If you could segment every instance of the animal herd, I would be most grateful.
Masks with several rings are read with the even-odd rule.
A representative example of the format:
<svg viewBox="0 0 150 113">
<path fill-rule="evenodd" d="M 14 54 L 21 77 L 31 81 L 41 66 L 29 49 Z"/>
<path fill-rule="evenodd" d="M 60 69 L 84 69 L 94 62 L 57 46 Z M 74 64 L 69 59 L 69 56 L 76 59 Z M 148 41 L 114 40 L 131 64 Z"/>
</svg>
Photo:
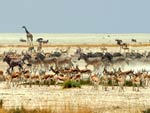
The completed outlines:
<svg viewBox="0 0 150 113">
<path fill-rule="evenodd" d="M 126 86 L 126 82 L 128 81 L 132 82 L 133 90 L 139 91 L 139 87 L 149 87 L 150 82 L 150 75 L 148 70 L 141 69 L 140 71 L 136 72 L 132 69 L 132 68 L 126 71 L 121 69 L 122 67 L 126 65 L 130 65 L 131 62 L 136 62 L 137 60 L 142 62 L 149 61 L 150 55 L 150 51 L 146 54 L 144 54 L 136 52 L 128 52 L 124 53 L 118 52 L 104 52 L 99 51 L 95 52 L 88 52 L 86 51 L 82 48 L 78 47 L 74 52 L 70 52 L 71 47 L 67 48 L 65 49 L 67 50 L 58 49 L 48 52 L 40 51 L 42 52 L 33 52 L 25 51 L 25 50 L 20 53 L 17 53 L 17 51 L 13 51 L 5 52 L 1 55 L 3 58 L 3 62 L 7 63 L 9 67 L 5 70 L 1 70 L 0 73 L 1 78 L 7 82 L 7 84 L 15 86 L 19 86 L 22 84 L 27 84 L 27 82 L 30 86 L 38 81 L 39 86 L 45 82 L 49 85 L 51 85 L 53 80 L 55 86 L 59 83 L 61 83 L 68 80 L 73 80 L 77 82 L 79 82 L 82 80 L 88 79 L 95 89 L 97 89 L 100 84 L 102 85 L 102 89 L 106 91 L 108 90 L 108 86 L 111 85 L 112 89 L 113 90 L 114 90 L 116 85 L 120 86 L 119 87 L 119 91 L 124 91 L 124 86 Z"/>
</svg>

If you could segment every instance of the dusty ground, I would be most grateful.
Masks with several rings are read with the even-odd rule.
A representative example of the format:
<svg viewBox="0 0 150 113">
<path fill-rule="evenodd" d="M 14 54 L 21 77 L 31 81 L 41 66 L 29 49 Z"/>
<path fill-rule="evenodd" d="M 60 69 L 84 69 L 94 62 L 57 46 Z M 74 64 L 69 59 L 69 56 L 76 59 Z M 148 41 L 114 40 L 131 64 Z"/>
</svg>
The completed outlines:
<svg viewBox="0 0 150 113">
<path fill-rule="evenodd" d="M 124 92 L 119 92 L 118 87 L 115 88 L 115 90 L 111 90 L 110 86 L 108 91 L 104 91 L 101 86 L 99 86 L 99 90 L 96 90 L 91 87 L 93 86 L 84 86 L 83 85 L 81 89 L 64 89 L 60 86 L 55 87 L 53 86 L 48 87 L 46 86 L 37 87 L 39 86 L 34 86 L 31 88 L 22 86 L 21 88 L 14 88 L 14 87 L 10 89 L 6 87 L 5 87 L 4 83 L 1 83 L 0 86 L 1 86 L 0 95 L 0 99 L 3 100 L 3 106 L 8 109 L 11 108 L 24 106 L 24 108 L 31 109 L 37 108 L 37 107 L 42 109 L 44 108 L 48 108 L 50 107 L 51 109 L 58 110 L 66 106 L 71 106 L 71 108 L 78 109 L 84 107 L 84 106 L 89 107 L 94 110 L 97 110 L 101 108 L 112 109 L 121 109 L 140 108 L 146 109 L 146 108 L 150 107 L 150 97 L 149 99 L 150 93 L 150 88 L 146 88 L 146 89 L 141 88 L 139 92 L 134 92 L 131 87 L 126 87 Z"/>
</svg>

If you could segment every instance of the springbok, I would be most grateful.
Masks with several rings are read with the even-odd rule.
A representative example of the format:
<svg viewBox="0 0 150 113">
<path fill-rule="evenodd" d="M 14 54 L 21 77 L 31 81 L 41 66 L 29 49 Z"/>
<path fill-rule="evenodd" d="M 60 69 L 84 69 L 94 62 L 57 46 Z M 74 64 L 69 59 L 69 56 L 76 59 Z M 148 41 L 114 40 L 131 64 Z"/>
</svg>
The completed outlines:
<svg viewBox="0 0 150 113">
<path fill-rule="evenodd" d="M 84 78 L 83 75 L 84 74 L 86 74 L 90 76 L 92 73 L 93 72 L 89 69 L 79 69 L 78 65 L 77 64 L 76 69 L 79 70 L 77 71 L 81 73 L 82 79 Z"/>
<path fill-rule="evenodd" d="M 77 74 L 73 76 L 72 79 L 73 80 L 79 82 L 80 82 L 81 78 L 81 75 L 79 74 Z"/>
<path fill-rule="evenodd" d="M 102 85 L 102 89 L 105 89 L 106 92 L 108 89 L 108 85 L 109 79 L 107 74 L 104 74 L 101 78 Z"/>
<path fill-rule="evenodd" d="M 1 81 L 5 80 L 4 73 L 1 69 L 0 71 L 0 81 Z"/>
<path fill-rule="evenodd" d="M 124 91 L 125 78 L 122 76 L 118 74 L 117 73 L 116 79 L 118 82 L 119 88 L 119 92 L 122 91 Z"/>
<path fill-rule="evenodd" d="M 9 75 L 10 76 L 6 78 L 8 78 L 10 83 L 12 83 L 13 87 L 16 85 L 16 87 L 20 86 L 21 87 L 20 85 L 22 84 L 18 84 L 21 82 L 21 78 L 22 72 L 13 72 Z"/>
<path fill-rule="evenodd" d="M 90 77 L 90 80 L 94 87 L 94 89 L 98 89 L 98 88 L 100 81 L 99 77 L 98 76 L 94 74 L 95 75 L 91 75 Z"/>
<path fill-rule="evenodd" d="M 41 78 L 42 80 L 42 84 L 43 82 L 47 83 L 48 86 L 52 85 L 51 84 L 52 79 L 53 81 L 54 75 L 52 74 L 46 74 Z"/>
<path fill-rule="evenodd" d="M 133 91 L 139 91 L 140 83 L 140 79 L 141 81 L 140 77 L 141 73 L 136 73 L 133 77 L 132 79 Z M 137 89 L 135 89 L 135 87 L 136 85 Z"/>
<path fill-rule="evenodd" d="M 63 83 L 69 79 L 68 76 L 60 75 L 55 75 L 53 79 L 55 83 L 55 88 L 58 83 Z"/>
</svg>

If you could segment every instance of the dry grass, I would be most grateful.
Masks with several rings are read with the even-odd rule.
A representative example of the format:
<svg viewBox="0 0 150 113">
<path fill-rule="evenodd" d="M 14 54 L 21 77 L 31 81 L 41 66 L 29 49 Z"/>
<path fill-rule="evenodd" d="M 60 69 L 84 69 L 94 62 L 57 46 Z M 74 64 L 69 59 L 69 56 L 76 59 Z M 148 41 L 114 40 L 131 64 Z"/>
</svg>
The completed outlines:
<svg viewBox="0 0 150 113">
<path fill-rule="evenodd" d="M 22 107 L 22 108 L 13 109 L 7 110 L 3 108 L 0 109 L 0 113 L 149 113 L 149 109 L 143 110 L 140 108 L 129 108 L 127 109 L 118 107 L 110 108 L 102 108 L 95 110 L 93 110 L 89 107 L 85 107 L 79 108 L 75 110 L 74 108 L 73 110 L 71 106 L 66 106 L 63 108 L 60 109 L 62 110 L 55 110 L 55 111 L 50 109 L 46 109 L 40 110 L 41 109 L 28 110 Z"/>
<path fill-rule="evenodd" d="M 75 110 L 70 107 L 65 107 L 60 110 L 56 111 L 49 109 L 44 109 L 40 110 L 40 109 L 29 110 L 22 108 L 18 109 L 20 108 L 7 110 L 3 108 L 0 109 L 0 113 L 93 113 L 93 112 L 90 108 L 86 107 L 82 109 L 78 110 L 80 109 L 76 110 Z"/>
</svg>

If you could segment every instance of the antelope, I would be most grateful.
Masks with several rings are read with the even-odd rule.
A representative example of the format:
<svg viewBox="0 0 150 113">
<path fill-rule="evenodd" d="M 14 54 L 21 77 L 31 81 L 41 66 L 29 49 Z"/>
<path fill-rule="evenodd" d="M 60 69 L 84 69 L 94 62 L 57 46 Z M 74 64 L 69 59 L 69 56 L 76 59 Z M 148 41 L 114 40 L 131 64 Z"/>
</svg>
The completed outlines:
<svg viewBox="0 0 150 113">
<path fill-rule="evenodd" d="M 102 86 L 103 84 L 102 89 L 105 89 L 106 92 L 108 89 L 108 84 L 109 80 L 108 75 L 104 74 L 101 78 L 102 84 Z"/>
<path fill-rule="evenodd" d="M 31 86 L 31 74 L 29 70 L 24 70 L 23 73 L 23 79 L 25 84 L 26 82 L 29 83 L 30 88 Z M 26 88 L 26 85 L 25 86 Z"/>
<path fill-rule="evenodd" d="M 78 73 L 79 71 L 82 77 L 83 80 L 83 74 L 88 74 L 90 76 L 92 72 L 90 69 L 79 69 L 78 65 L 77 64 L 76 68 L 78 71 Z"/>
<path fill-rule="evenodd" d="M 13 87 L 15 85 L 15 81 L 16 83 L 17 88 L 20 84 L 18 83 L 22 80 L 21 79 L 22 72 L 14 72 L 9 75 L 11 77 L 8 77 L 9 81 L 13 84 Z"/>
<path fill-rule="evenodd" d="M 117 73 L 116 79 L 118 82 L 119 87 L 119 91 L 124 91 L 124 87 L 125 81 L 124 77 L 118 74 Z"/>
<path fill-rule="evenodd" d="M 78 81 L 76 82 L 80 82 L 81 78 L 81 75 L 79 74 L 77 74 L 73 76 L 72 79 L 73 80 Z"/>
<path fill-rule="evenodd" d="M 70 78 L 67 77 L 69 76 L 59 75 L 55 75 L 53 79 L 55 82 L 55 88 L 58 83 L 63 83 Z"/>
<path fill-rule="evenodd" d="M 48 44 L 49 40 L 43 40 L 43 42 L 42 40 L 43 44 Z"/>
<path fill-rule="evenodd" d="M 39 85 L 40 87 L 41 80 L 40 75 L 34 75 L 30 77 L 32 78 L 31 79 L 32 83 L 36 83 L 34 82 L 39 81 Z"/>
<path fill-rule="evenodd" d="M 45 74 L 42 78 L 43 82 L 47 82 L 47 85 L 50 86 L 51 82 L 52 79 L 53 81 L 54 75 L 52 74 Z"/>
<path fill-rule="evenodd" d="M 139 91 L 140 83 L 140 73 L 136 73 L 133 77 L 132 79 L 133 91 Z M 135 86 L 137 86 L 137 89 L 135 89 Z"/>
<path fill-rule="evenodd" d="M 95 75 L 91 75 L 90 78 L 91 83 L 94 85 L 94 89 L 98 89 L 98 88 L 100 81 L 100 80 L 97 75 L 93 74 Z"/>
<path fill-rule="evenodd" d="M 114 90 L 114 86 L 116 82 L 116 76 L 114 75 L 110 75 L 111 84 L 112 88 L 112 90 Z"/>
<path fill-rule="evenodd" d="M 5 79 L 4 74 L 4 73 L 1 69 L 0 72 L 0 80 L 4 80 Z"/>
<path fill-rule="evenodd" d="M 150 75 L 148 74 L 147 73 L 145 80 L 146 78 L 146 86 L 149 87 L 150 83 Z"/>
</svg>

